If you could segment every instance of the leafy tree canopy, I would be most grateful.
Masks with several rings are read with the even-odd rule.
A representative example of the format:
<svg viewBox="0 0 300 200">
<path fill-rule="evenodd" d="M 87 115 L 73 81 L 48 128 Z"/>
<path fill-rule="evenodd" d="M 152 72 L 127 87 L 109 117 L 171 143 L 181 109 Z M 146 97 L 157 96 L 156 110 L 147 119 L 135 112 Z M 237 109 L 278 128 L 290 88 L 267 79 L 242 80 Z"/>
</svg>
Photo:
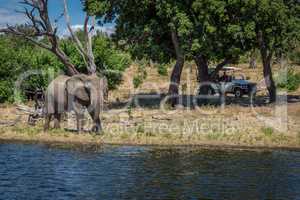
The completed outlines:
<svg viewBox="0 0 300 200">
<path fill-rule="evenodd" d="M 210 60 L 219 60 L 229 56 L 236 56 L 251 48 L 253 43 L 255 24 L 244 18 L 249 18 L 252 13 L 247 13 L 248 2 L 235 0 L 230 1 L 214 0 L 170 0 L 158 1 L 140 0 L 124 0 L 116 1 L 108 0 L 104 1 L 96 0 L 91 0 L 87 5 L 88 10 L 98 15 L 102 22 L 116 21 L 116 31 L 115 38 L 119 40 L 124 40 L 129 44 L 134 55 L 148 56 L 156 60 L 167 60 L 174 57 L 174 48 L 171 39 L 171 31 L 175 30 L 180 40 L 180 46 L 184 51 L 186 56 L 190 58 L 198 54 L 204 55 Z"/>
</svg>

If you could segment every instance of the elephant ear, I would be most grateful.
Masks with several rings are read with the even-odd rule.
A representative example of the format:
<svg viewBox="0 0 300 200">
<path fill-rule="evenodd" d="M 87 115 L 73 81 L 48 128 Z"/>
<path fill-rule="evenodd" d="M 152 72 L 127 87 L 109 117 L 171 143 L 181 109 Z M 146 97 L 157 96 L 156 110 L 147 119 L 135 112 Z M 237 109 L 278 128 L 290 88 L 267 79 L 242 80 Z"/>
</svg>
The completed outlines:
<svg viewBox="0 0 300 200">
<path fill-rule="evenodd" d="M 90 100 L 91 106 L 90 104 L 90 109 L 93 109 L 96 115 L 99 115 L 99 113 L 104 107 L 104 101 L 106 100 L 107 92 L 107 82 L 106 78 L 101 78 L 95 74 L 88 76 L 89 81 L 87 85 L 87 87 L 90 91 Z"/>
<path fill-rule="evenodd" d="M 87 77 L 86 79 L 85 75 L 75 75 L 68 80 L 66 84 L 66 88 L 68 93 L 68 95 L 70 95 L 79 99 L 86 102 L 90 101 L 89 93 L 86 87 Z"/>
</svg>

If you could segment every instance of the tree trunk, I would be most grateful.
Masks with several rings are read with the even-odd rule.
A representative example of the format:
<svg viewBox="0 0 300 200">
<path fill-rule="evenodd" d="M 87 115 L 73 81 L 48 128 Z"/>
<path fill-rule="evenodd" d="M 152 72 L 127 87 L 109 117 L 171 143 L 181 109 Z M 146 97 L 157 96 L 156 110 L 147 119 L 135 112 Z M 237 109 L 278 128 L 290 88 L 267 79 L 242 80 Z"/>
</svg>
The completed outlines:
<svg viewBox="0 0 300 200">
<path fill-rule="evenodd" d="M 197 78 L 198 82 L 204 82 L 209 81 L 208 65 L 208 61 L 207 60 L 204 56 L 200 55 L 199 55 L 194 58 L 197 66 L 197 73 L 198 71 Z"/>
<path fill-rule="evenodd" d="M 256 58 L 255 54 L 255 50 L 253 50 L 250 55 L 249 68 L 254 69 L 257 67 Z"/>
<path fill-rule="evenodd" d="M 204 55 L 198 55 L 194 57 L 197 68 L 197 79 L 200 85 L 199 91 L 199 94 L 203 95 L 207 95 L 209 90 L 209 87 L 207 87 L 208 85 L 206 84 L 210 79 L 208 71 L 208 62 Z M 205 85 L 202 85 L 203 84 Z"/>
<path fill-rule="evenodd" d="M 180 84 L 181 76 L 184 64 L 184 56 L 180 47 L 177 34 L 173 30 L 172 35 L 172 40 L 176 54 L 176 63 L 174 67 L 170 78 L 170 82 L 168 94 L 170 97 L 169 102 L 173 107 L 177 105 L 178 103 L 179 86 Z"/>
<path fill-rule="evenodd" d="M 213 72 L 210 76 L 211 79 L 215 79 L 219 73 L 220 71 L 221 70 L 222 70 L 225 65 L 226 67 L 226 65 L 231 63 L 235 61 L 237 59 L 233 57 L 228 57 L 226 58 L 222 61 L 222 62 L 218 64 Z"/>
<path fill-rule="evenodd" d="M 265 81 L 269 94 L 270 99 L 270 103 L 272 103 L 276 101 L 276 96 L 277 94 L 276 87 L 275 83 L 273 79 L 271 66 L 271 62 L 273 54 L 273 52 L 269 50 L 268 49 L 265 43 L 264 38 L 262 31 L 258 31 L 257 33 L 257 37 L 260 49 L 260 51 L 263 63 L 263 72 Z"/>
<path fill-rule="evenodd" d="M 270 103 L 272 103 L 276 101 L 276 96 L 277 94 L 275 82 L 274 82 L 272 74 L 271 63 L 272 53 L 270 52 L 268 56 L 262 58 L 263 62 L 263 72 L 265 81 L 269 94 L 270 99 Z"/>
</svg>

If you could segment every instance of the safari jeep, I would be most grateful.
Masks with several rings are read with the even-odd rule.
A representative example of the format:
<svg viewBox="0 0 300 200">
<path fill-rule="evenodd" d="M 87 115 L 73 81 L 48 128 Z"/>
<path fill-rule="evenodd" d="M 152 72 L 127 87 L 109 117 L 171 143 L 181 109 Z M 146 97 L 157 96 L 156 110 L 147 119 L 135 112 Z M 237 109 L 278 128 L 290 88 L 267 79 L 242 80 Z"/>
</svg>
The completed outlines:
<svg viewBox="0 0 300 200">
<path fill-rule="evenodd" d="M 236 74 L 237 71 L 241 71 L 241 69 L 233 67 L 225 67 L 220 71 L 219 75 L 210 83 L 206 85 L 208 85 L 208 89 L 207 94 L 210 95 L 234 94 L 236 98 L 240 98 L 244 96 L 244 95 L 248 95 L 250 97 L 255 97 L 256 91 L 257 93 L 256 83 L 251 82 L 246 79 L 243 74 L 237 75 Z M 198 94 L 200 94 L 200 89 L 201 85 L 199 88 Z M 213 72 L 213 69 L 209 70 Z"/>
</svg>

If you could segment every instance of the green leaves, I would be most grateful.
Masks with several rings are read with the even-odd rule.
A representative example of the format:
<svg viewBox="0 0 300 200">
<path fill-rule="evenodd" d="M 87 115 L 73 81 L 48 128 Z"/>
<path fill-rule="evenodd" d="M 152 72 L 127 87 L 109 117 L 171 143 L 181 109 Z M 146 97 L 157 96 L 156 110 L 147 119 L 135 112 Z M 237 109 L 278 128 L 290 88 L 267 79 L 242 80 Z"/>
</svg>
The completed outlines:
<svg viewBox="0 0 300 200">
<path fill-rule="evenodd" d="M 89 15 L 92 16 L 98 14 L 98 15 L 102 15 L 108 11 L 110 7 L 110 2 L 108 1 L 101 1 L 91 0 L 87 0 L 85 1 L 84 2 L 85 10 L 88 11 Z"/>
<path fill-rule="evenodd" d="M 116 1 L 112 0 L 92 0 L 95 2 L 108 4 L 110 8 L 104 13 L 99 12 L 99 18 L 107 16 L 115 16 L 110 20 L 116 22 L 116 29 L 115 40 L 119 40 L 126 41 L 130 51 L 134 57 L 152 59 L 159 62 L 167 62 L 176 57 L 174 47 L 171 36 L 172 31 L 176 32 L 179 39 L 179 45 L 184 54 L 187 59 L 193 59 L 195 55 L 205 55 L 208 61 L 215 60 L 222 60 L 227 57 L 237 57 L 245 53 L 258 46 L 257 35 L 258 29 L 263 32 L 267 48 L 284 51 L 288 50 L 300 37 L 299 31 L 300 29 L 300 2 L 293 0 L 231 0 L 191 0 L 187 1 L 177 0 L 120 0 Z"/>
<path fill-rule="evenodd" d="M 300 29 L 300 20 L 298 11 L 300 4 L 300 2 L 294 1 L 270 0 L 264 0 L 262 1 L 258 1 L 254 7 L 255 11 L 255 17 L 251 18 L 251 20 L 255 21 L 256 27 L 256 31 L 262 31 L 266 47 L 270 50 L 274 51 L 278 51 L 285 52 L 293 48 L 295 43 L 295 39 L 299 41 Z"/>
<path fill-rule="evenodd" d="M 175 16 L 172 19 L 173 23 L 175 24 L 174 28 L 177 29 L 178 36 L 181 37 L 186 37 L 190 35 L 193 30 L 193 25 L 186 13 L 178 12 L 177 12 Z"/>
<path fill-rule="evenodd" d="M 37 70 L 41 70 L 46 72 L 48 68 L 53 67 L 53 69 L 58 68 L 54 66 L 63 66 L 57 61 L 56 57 L 47 51 L 38 48 L 27 42 L 21 39 L 16 37 L 12 37 L 8 35 L 2 35 L 0 38 L 0 102 L 9 101 L 13 101 L 13 93 L 16 81 L 22 73 Z M 42 88 L 46 86 L 48 82 L 48 77 L 46 73 L 39 75 L 32 75 L 28 77 L 22 82 L 21 86 L 23 90 L 28 89 Z"/>
<path fill-rule="evenodd" d="M 49 81 L 49 75 L 54 73 L 55 74 L 65 69 L 65 68 L 55 55 L 48 51 L 35 46 L 19 38 L 6 35 L 0 35 L 0 102 L 9 101 L 13 100 L 13 93 L 15 81 L 19 78 L 20 75 L 26 72 L 37 70 L 42 72 L 41 74 L 29 76 L 22 84 L 22 90 L 34 90 L 37 88 L 46 88 Z M 116 48 L 110 38 L 104 35 L 99 34 L 94 38 L 93 45 L 94 49 L 93 49 L 98 70 L 104 70 L 108 78 L 109 88 L 112 89 L 122 82 L 122 74 L 126 68 L 130 66 L 131 62 L 131 58 L 128 54 L 121 51 Z M 73 42 L 69 38 L 60 40 L 60 47 L 68 56 L 79 71 L 85 72 L 86 68 L 81 56 L 77 50 Z"/>
<path fill-rule="evenodd" d="M 300 85 L 300 73 L 296 73 L 294 69 L 289 67 L 287 72 L 283 71 L 279 72 L 279 73 L 276 77 L 276 82 L 278 87 L 284 89 L 285 89 L 288 91 L 294 91 L 298 89 Z"/>
<path fill-rule="evenodd" d="M 125 70 L 125 69 L 129 67 L 131 63 L 131 57 L 126 53 L 122 52 L 115 47 L 112 42 L 111 39 L 105 36 L 100 34 L 94 38 L 93 44 L 94 48 L 93 50 L 95 58 L 95 62 L 98 68 L 98 71 L 104 71 L 108 79 L 108 80 L 109 89 L 114 89 L 118 86 L 117 85 L 121 83 L 122 79 L 122 74 Z"/>
</svg>

